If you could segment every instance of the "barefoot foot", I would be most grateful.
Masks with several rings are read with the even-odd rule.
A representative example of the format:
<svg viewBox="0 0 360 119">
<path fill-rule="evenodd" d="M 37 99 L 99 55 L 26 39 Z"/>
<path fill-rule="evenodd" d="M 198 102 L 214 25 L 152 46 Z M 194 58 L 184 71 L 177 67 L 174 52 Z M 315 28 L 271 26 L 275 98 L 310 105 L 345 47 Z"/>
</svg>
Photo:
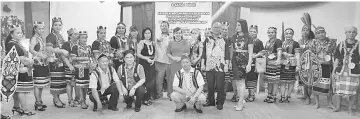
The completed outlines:
<svg viewBox="0 0 360 119">
<path fill-rule="evenodd" d="M 355 114 L 351 108 L 350 108 L 348 112 L 351 116 L 355 116 Z"/>
<path fill-rule="evenodd" d="M 335 107 L 333 111 L 334 112 L 339 112 L 340 111 L 340 107 Z"/>
<path fill-rule="evenodd" d="M 309 105 L 311 102 L 312 101 L 308 98 L 307 97 L 304 103 L 305 105 Z"/>
<path fill-rule="evenodd" d="M 312 107 L 315 109 L 319 109 L 319 106 L 320 105 L 316 104 Z"/>
<path fill-rule="evenodd" d="M 335 106 L 331 104 L 330 104 L 326 107 L 329 108 L 330 108 L 334 110 L 335 108 Z"/>
</svg>

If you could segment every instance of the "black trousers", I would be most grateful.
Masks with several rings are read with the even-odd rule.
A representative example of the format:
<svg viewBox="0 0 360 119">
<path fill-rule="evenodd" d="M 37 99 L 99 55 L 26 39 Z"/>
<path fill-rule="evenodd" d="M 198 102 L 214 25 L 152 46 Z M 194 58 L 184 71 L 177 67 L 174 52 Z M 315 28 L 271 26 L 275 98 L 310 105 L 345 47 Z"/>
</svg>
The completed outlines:
<svg viewBox="0 0 360 119">
<path fill-rule="evenodd" d="M 103 101 L 103 100 L 107 100 L 107 95 L 111 95 L 110 98 L 108 108 L 116 108 L 118 103 L 119 95 L 119 93 L 115 83 L 111 84 L 111 86 L 107 88 L 103 94 L 102 95 L 100 91 L 98 92 L 100 100 Z M 89 94 L 90 101 L 91 100 L 94 104 L 94 109 L 97 109 L 97 103 L 93 95 L 91 94 Z"/>
<path fill-rule="evenodd" d="M 146 78 L 145 87 L 146 85 L 146 93 L 144 99 L 145 100 L 147 101 L 151 99 L 151 97 L 155 98 L 156 97 L 156 93 L 155 80 L 156 76 L 155 65 L 151 65 L 149 68 L 145 69 L 145 67 L 144 67 Z"/>
<path fill-rule="evenodd" d="M 145 88 L 142 86 L 141 86 L 137 88 L 135 92 L 134 96 L 128 96 L 124 96 L 125 103 L 128 105 L 132 105 L 133 101 L 134 101 L 134 97 L 135 95 L 136 97 L 135 104 L 135 108 L 140 108 L 141 106 L 141 104 L 144 98 L 145 92 Z M 128 92 L 130 92 L 129 90 Z"/>
<path fill-rule="evenodd" d="M 216 100 L 216 104 L 219 105 L 223 105 L 225 101 L 226 96 L 225 87 L 225 74 L 224 72 L 208 71 L 207 70 L 206 74 L 208 89 L 208 99 L 210 104 L 215 104 L 215 97 L 214 95 L 215 91 L 215 87 L 218 91 Z M 216 83 L 216 88 L 215 85 L 215 81 Z"/>
</svg>

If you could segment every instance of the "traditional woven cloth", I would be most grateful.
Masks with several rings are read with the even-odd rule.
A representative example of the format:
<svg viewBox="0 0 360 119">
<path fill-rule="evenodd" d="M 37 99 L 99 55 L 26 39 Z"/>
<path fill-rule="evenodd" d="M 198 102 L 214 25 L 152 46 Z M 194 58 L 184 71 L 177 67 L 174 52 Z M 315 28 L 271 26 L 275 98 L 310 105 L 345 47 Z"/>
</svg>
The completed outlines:
<svg viewBox="0 0 360 119">
<path fill-rule="evenodd" d="M 258 73 L 255 72 L 255 66 L 252 66 L 251 71 L 247 73 L 247 76 L 245 81 L 246 89 L 256 89 L 257 85 L 258 77 Z"/>
<path fill-rule="evenodd" d="M 356 94 L 359 84 L 360 77 L 352 77 L 345 74 L 349 74 L 346 72 L 345 71 L 343 75 L 338 75 L 338 73 L 335 77 L 335 87 L 334 91 L 336 95 L 351 96 Z"/>
<path fill-rule="evenodd" d="M 314 93 L 319 94 L 323 94 L 328 95 L 326 94 L 332 93 L 331 90 L 332 84 L 331 77 L 330 79 L 331 75 L 332 68 L 330 64 L 323 64 L 321 65 L 322 71 L 322 77 L 319 82 L 319 83 L 314 85 L 313 88 Z"/>
<path fill-rule="evenodd" d="M 19 73 L 17 85 L 16 92 L 21 92 L 30 93 L 33 89 L 34 88 L 33 81 L 31 76 L 28 76 L 28 73 Z"/>
<path fill-rule="evenodd" d="M 268 62 L 266 66 L 266 70 L 264 74 L 264 82 L 273 83 L 275 83 L 279 81 L 280 79 L 280 65 L 273 65 L 274 62 Z"/>
<path fill-rule="evenodd" d="M 35 65 L 33 66 L 34 68 L 33 74 L 34 86 L 37 87 L 42 88 L 48 86 L 50 83 L 49 71 L 49 67 L 47 66 Z"/>
<path fill-rule="evenodd" d="M 65 75 L 64 69 L 65 70 L 63 66 L 59 67 L 60 66 L 52 66 L 57 64 L 51 63 L 50 63 L 50 75 L 51 79 L 50 86 L 50 93 L 62 94 L 66 93 L 66 84 L 67 86 L 66 82 Z"/>
</svg>

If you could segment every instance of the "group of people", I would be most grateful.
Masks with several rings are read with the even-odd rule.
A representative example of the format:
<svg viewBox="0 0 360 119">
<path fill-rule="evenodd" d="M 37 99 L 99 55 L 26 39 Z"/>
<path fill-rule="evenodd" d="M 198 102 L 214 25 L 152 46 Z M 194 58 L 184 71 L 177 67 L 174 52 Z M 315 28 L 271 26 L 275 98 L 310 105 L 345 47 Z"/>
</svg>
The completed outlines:
<svg viewBox="0 0 360 119">
<path fill-rule="evenodd" d="M 73 108 L 79 105 L 83 109 L 87 109 L 86 99 L 87 95 L 94 104 L 93 111 L 97 111 L 107 104 L 109 109 L 116 111 L 119 98 L 123 98 L 127 108 L 132 108 L 132 103 L 135 102 L 135 111 L 139 112 L 142 105 L 151 105 L 153 100 L 163 98 L 163 83 L 165 78 L 167 83 L 167 95 L 176 105 L 175 112 L 180 112 L 187 108 L 185 103 L 190 103 L 198 113 L 203 113 L 202 106 L 216 106 L 217 110 L 222 110 L 226 98 L 225 85 L 225 77 L 231 77 L 234 90 L 233 102 L 237 102 L 235 110 L 240 111 L 244 109 L 245 102 L 253 102 L 255 98 L 255 92 L 259 75 L 264 75 L 264 80 L 267 85 L 268 94 L 264 102 L 275 103 L 277 99 L 278 88 L 280 87 L 280 95 L 279 103 L 288 103 L 296 81 L 300 81 L 304 86 L 304 98 L 309 104 L 312 91 L 316 100 L 315 108 L 319 108 L 319 95 L 324 94 L 328 96 L 328 103 L 336 111 L 340 110 L 340 101 L 333 107 L 332 96 L 350 96 L 349 113 L 354 114 L 352 109 L 359 93 L 360 67 L 360 52 L 359 41 L 355 39 L 358 28 L 352 27 L 345 28 L 346 39 L 336 46 L 336 40 L 326 37 L 325 27 L 317 26 L 314 33 L 311 29 L 311 25 L 305 24 L 302 29 L 302 38 L 298 42 L 293 39 L 294 31 L 291 27 L 284 30 L 285 40 L 276 39 L 278 31 L 276 27 L 269 27 L 267 32 L 269 39 L 265 44 L 257 38 L 258 30 L 257 25 L 248 25 L 246 20 L 241 19 L 234 24 L 236 33 L 229 38 L 228 33 L 230 24 L 226 22 L 214 22 L 211 28 L 205 29 L 205 39 L 202 43 L 200 29 L 191 29 L 191 39 L 184 39 L 182 28 L 176 27 L 173 31 L 173 35 L 168 34 L 170 24 L 166 21 L 161 21 L 160 28 L 162 32 L 160 38 L 154 38 L 154 34 L 151 28 L 144 28 L 140 34 L 136 26 L 131 26 L 129 35 L 126 35 L 126 25 L 121 22 L 117 24 L 116 32 L 110 41 L 106 41 L 106 27 L 100 25 L 97 29 L 97 38 L 91 46 L 87 45 L 88 31 L 79 31 L 74 28 L 68 30 L 68 40 L 64 39 L 61 34 L 63 22 L 61 18 L 57 17 L 52 19 L 51 33 L 44 38 L 44 22 L 33 22 L 33 36 L 30 40 L 30 47 L 27 51 L 19 42 L 23 37 L 23 30 L 18 26 L 14 25 L 6 39 L 4 48 L 8 53 L 14 46 L 21 61 L 16 92 L 13 96 L 14 104 L 12 111 L 24 115 L 34 115 L 35 112 L 30 111 L 26 104 L 25 94 L 34 91 L 36 101 L 34 105 L 36 111 L 45 111 L 47 107 L 42 100 L 42 91 L 44 87 L 50 86 L 54 106 L 58 108 L 65 108 L 65 103 L 60 100 L 60 95 L 66 93 L 68 97 L 68 105 Z M 308 84 L 299 78 L 305 75 L 312 76 L 309 72 L 313 72 L 320 70 L 320 83 Z M 307 60 L 302 60 L 302 54 L 310 51 L 315 54 L 320 67 L 310 68 L 316 65 Z M 262 67 L 258 64 L 261 60 L 265 58 L 266 66 Z M 249 96 L 243 96 L 246 88 Z M 207 95 L 202 91 L 207 87 Z M 214 94 L 217 90 L 216 101 Z M 30 52 L 33 57 L 28 57 Z M 109 100 L 107 95 L 111 95 Z"/>
</svg>

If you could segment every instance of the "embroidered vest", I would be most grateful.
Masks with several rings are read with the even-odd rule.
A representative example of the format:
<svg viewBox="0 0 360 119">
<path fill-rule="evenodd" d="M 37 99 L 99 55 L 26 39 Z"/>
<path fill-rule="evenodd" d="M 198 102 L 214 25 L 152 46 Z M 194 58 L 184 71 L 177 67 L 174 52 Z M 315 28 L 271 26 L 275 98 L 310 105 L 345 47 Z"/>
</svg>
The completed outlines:
<svg viewBox="0 0 360 119">
<path fill-rule="evenodd" d="M 120 66 L 122 68 L 121 71 L 122 72 L 120 80 L 121 80 L 124 86 L 124 87 L 128 89 L 127 85 L 125 84 L 127 84 L 126 81 L 127 81 L 126 78 L 127 80 L 125 69 L 125 65 L 124 64 Z M 133 77 L 136 83 L 137 82 L 141 79 L 140 78 L 137 73 L 138 66 L 138 62 L 137 64 L 136 62 L 134 70 Z"/>
<path fill-rule="evenodd" d="M 199 70 L 195 70 L 192 75 L 192 81 L 194 86 L 198 89 L 199 87 L 197 82 L 197 78 L 196 78 L 200 71 Z M 177 73 L 176 71 L 176 76 L 178 77 L 179 81 L 179 87 L 182 88 L 183 80 L 183 73 L 181 73 L 180 69 Z"/>
<path fill-rule="evenodd" d="M 101 82 L 102 84 L 100 77 L 100 73 L 98 69 L 97 69 L 92 73 L 94 73 L 97 80 L 97 90 L 100 91 L 102 87 L 101 86 Z M 113 71 L 111 67 L 112 66 L 109 66 L 110 74 L 112 76 L 108 77 L 111 78 L 110 81 L 110 86 L 113 82 L 114 83 L 113 75 Z"/>
</svg>

